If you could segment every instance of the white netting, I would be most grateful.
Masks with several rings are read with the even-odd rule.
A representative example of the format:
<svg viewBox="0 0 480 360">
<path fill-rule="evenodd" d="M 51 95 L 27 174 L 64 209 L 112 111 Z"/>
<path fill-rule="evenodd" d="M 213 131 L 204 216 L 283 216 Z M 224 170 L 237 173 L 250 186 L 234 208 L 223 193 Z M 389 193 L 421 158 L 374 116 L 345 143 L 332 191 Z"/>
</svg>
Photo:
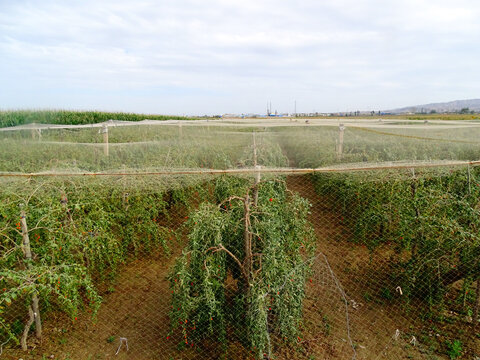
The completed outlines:
<svg viewBox="0 0 480 360">
<path fill-rule="evenodd" d="M 0 129 L 0 355 L 15 358 L 103 359 L 113 357 L 127 359 L 260 358 L 283 359 L 395 359 L 474 358 L 479 355 L 480 261 L 480 142 L 478 121 L 337 120 L 293 119 L 109 122 L 91 125 L 28 125 Z"/>
</svg>

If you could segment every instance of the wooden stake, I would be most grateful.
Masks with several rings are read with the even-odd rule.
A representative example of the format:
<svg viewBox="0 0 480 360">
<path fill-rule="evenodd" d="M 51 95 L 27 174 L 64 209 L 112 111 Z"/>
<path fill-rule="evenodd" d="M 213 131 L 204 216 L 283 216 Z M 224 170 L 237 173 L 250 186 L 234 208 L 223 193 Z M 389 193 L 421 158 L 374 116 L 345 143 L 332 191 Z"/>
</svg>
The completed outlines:
<svg viewBox="0 0 480 360">
<path fill-rule="evenodd" d="M 256 139 L 256 134 L 257 133 L 253 132 L 253 162 L 254 168 L 257 164 L 257 156 Z"/>
<path fill-rule="evenodd" d="M 245 198 L 244 205 L 245 216 L 244 225 L 244 238 L 245 254 L 244 265 L 245 271 L 248 277 L 246 280 L 247 284 L 247 290 L 251 286 L 250 282 L 252 278 L 253 272 L 252 260 L 253 255 L 252 250 L 252 235 L 250 231 L 250 198 L 248 193 Z"/>
<path fill-rule="evenodd" d="M 254 185 L 255 183 L 254 192 L 254 207 L 257 207 L 258 201 L 258 184 L 260 183 L 261 175 L 259 171 L 258 171 L 256 172 L 255 173 L 255 180 Z M 260 170 L 261 166 L 257 165 L 257 157 L 256 138 L 256 134 L 254 131 L 253 136 L 253 159 L 254 167 L 256 170 Z"/>
<path fill-rule="evenodd" d="M 104 155 L 108 157 L 109 155 L 109 144 L 108 131 L 108 127 L 107 125 L 103 125 L 100 131 L 103 135 L 104 149 Z"/>
<path fill-rule="evenodd" d="M 260 183 L 261 179 L 261 175 L 260 171 L 261 167 L 260 165 L 255 165 L 255 169 L 258 170 L 255 174 L 255 178 L 254 197 L 254 206 L 257 207 L 258 203 L 258 184 Z"/>
<path fill-rule="evenodd" d="M 339 139 L 337 151 L 337 156 L 340 160 L 343 156 L 343 152 L 344 134 L 345 128 L 344 124 L 340 124 L 339 127 Z"/>
<path fill-rule="evenodd" d="M 21 222 L 22 238 L 23 242 L 22 242 L 24 254 L 27 261 L 27 267 L 31 268 L 32 253 L 31 252 L 26 216 L 25 210 L 21 210 L 21 215 L 20 224 Z M 39 302 L 38 298 L 35 293 L 32 297 L 32 304 L 29 308 L 29 313 L 32 312 L 35 323 L 36 338 L 41 339 L 42 337 L 42 326 L 40 313 L 39 308 Z M 26 333 L 24 332 L 24 336 L 27 335 L 28 337 L 28 331 L 33 321 L 30 319 L 26 326 Z M 25 345 L 26 343 L 26 337 L 25 339 Z M 26 348 L 22 349 L 26 351 Z"/>
</svg>

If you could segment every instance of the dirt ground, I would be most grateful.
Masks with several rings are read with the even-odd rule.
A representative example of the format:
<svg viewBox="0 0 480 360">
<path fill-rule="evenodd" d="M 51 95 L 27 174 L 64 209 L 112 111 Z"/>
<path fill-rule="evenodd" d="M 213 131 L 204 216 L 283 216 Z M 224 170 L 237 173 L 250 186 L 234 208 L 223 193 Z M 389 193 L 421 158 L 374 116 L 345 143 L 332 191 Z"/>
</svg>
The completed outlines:
<svg viewBox="0 0 480 360">
<path fill-rule="evenodd" d="M 288 188 L 309 199 L 312 204 L 310 219 L 314 226 L 317 238 L 317 256 L 312 264 L 313 272 L 307 284 L 307 295 L 304 305 L 305 309 L 303 335 L 298 341 L 297 350 L 276 348 L 276 359 L 443 359 L 438 355 L 434 356 L 409 335 L 410 323 L 398 309 L 395 297 L 402 296 L 393 289 L 389 301 L 379 299 L 376 291 L 385 277 L 380 269 L 388 264 L 389 252 L 384 249 L 372 255 L 367 249 L 347 241 L 349 233 L 342 220 L 332 209 L 332 205 L 316 194 L 309 176 L 292 176 L 287 179 Z M 182 247 L 179 243 L 170 257 L 150 255 L 140 260 L 132 261 L 124 267 L 114 284 L 104 296 L 95 324 L 87 314 L 81 315 L 73 325 L 69 319 L 52 314 L 44 320 L 45 327 L 43 344 L 29 343 L 32 349 L 27 353 L 5 349 L 1 359 L 25 359 L 98 360 L 109 359 L 216 359 L 220 356 L 215 349 L 199 348 L 178 351 L 176 338 L 167 338 L 169 331 L 170 290 L 166 277 Z M 225 359 L 246 358 L 240 345 L 232 344 Z M 128 340 L 128 351 L 124 342 L 116 356 L 121 337 Z M 181 225 L 182 218 L 175 226 Z M 371 264 L 376 264 L 373 272 Z"/>
</svg>

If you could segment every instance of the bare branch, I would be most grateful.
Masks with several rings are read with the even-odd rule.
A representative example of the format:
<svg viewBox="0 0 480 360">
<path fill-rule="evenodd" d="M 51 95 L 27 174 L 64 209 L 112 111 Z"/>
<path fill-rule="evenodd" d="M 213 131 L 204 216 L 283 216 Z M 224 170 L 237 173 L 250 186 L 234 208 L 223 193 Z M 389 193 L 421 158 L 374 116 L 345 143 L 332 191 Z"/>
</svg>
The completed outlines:
<svg viewBox="0 0 480 360">
<path fill-rule="evenodd" d="M 248 280 L 248 277 L 244 266 L 234 254 L 227 249 L 221 244 L 220 244 L 216 247 L 211 247 L 205 251 L 209 252 L 208 251 L 216 252 L 220 251 L 224 251 L 233 258 L 233 259 L 239 266 L 241 271 L 245 278 L 246 279 Z"/>
<path fill-rule="evenodd" d="M 221 202 L 218 206 L 219 208 L 226 203 L 231 201 L 234 200 L 238 200 L 244 202 L 245 202 L 245 199 L 241 197 L 233 195 L 234 196 L 231 196 L 225 200 Z"/>
</svg>

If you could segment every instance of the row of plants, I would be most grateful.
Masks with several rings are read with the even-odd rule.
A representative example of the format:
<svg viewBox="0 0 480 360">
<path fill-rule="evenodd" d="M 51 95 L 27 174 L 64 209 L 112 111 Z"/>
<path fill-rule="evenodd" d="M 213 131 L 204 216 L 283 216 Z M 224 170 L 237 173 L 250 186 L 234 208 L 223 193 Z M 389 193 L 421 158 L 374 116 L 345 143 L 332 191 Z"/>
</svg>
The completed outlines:
<svg viewBox="0 0 480 360">
<path fill-rule="evenodd" d="M 404 162 L 423 161 L 466 160 L 477 160 L 477 155 L 480 149 L 476 142 L 477 132 L 473 128 L 445 129 L 415 129 L 415 125 L 407 129 L 372 129 L 368 128 L 360 129 L 349 127 L 344 131 L 343 140 L 342 155 L 338 153 L 340 137 L 338 127 L 315 127 L 287 128 L 278 130 L 279 134 L 279 142 L 288 155 L 289 159 L 298 167 L 303 168 L 319 167 L 337 164 L 359 163 L 372 164 L 379 162 L 404 161 Z"/>
<path fill-rule="evenodd" d="M 0 266 L 0 342 L 11 341 L 22 344 L 25 349 L 31 321 L 24 322 L 31 310 L 40 308 L 40 318 L 51 311 L 59 311 L 66 314 L 75 322 L 79 313 L 89 311 L 94 319 L 102 300 L 102 293 L 115 278 L 120 266 L 137 257 L 149 254 L 169 255 L 171 247 L 179 238 L 175 227 L 177 211 L 172 211 L 175 207 L 184 208 L 189 199 L 206 197 L 207 189 L 198 182 L 187 187 L 177 187 L 170 190 L 157 181 L 141 186 L 137 183 L 120 182 L 110 179 L 55 179 L 47 181 L 30 179 L 24 182 L 4 182 L 0 196 L 0 245 L 1 249 Z"/>
<path fill-rule="evenodd" d="M 9 137 L 4 138 L 0 143 L 0 151 L 2 155 L 0 171 L 9 172 L 20 172 L 61 171 L 66 172 L 135 171 L 181 169 L 199 169 L 203 168 L 226 169 L 234 167 L 241 162 L 243 152 L 252 142 L 252 135 L 247 133 L 230 135 L 213 131 L 202 135 L 192 131 L 184 131 L 180 137 L 177 128 L 162 127 L 156 134 L 163 137 L 157 141 L 145 142 L 131 142 L 138 134 L 139 128 L 133 127 L 112 129 L 111 134 L 117 134 L 125 142 L 109 144 L 109 156 L 104 154 L 104 145 L 63 141 L 52 142 L 48 141 L 25 140 Z M 92 136 L 98 139 L 102 139 L 102 135 L 95 132 Z"/>
<path fill-rule="evenodd" d="M 110 120 L 135 121 L 139 121 L 147 119 L 156 120 L 170 120 L 168 119 L 185 120 L 189 118 L 180 116 L 144 114 L 111 112 L 89 111 L 54 110 L 13 110 L 11 111 L 0 111 L 0 127 L 4 127 L 13 126 L 31 123 L 62 124 L 77 125 L 98 123 Z"/>
<path fill-rule="evenodd" d="M 306 278 L 310 271 L 311 261 L 314 251 L 314 230 L 307 221 L 310 205 L 307 200 L 289 191 L 286 186 L 285 177 L 271 176 L 262 179 L 249 177 L 237 177 L 225 175 L 215 180 L 213 198 L 204 202 L 190 214 L 186 226 L 188 233 L 188 242 L 181 255 L 177 260 L 169 278 L 172 292 L 171 331 L 167 338 L 177 342 L 181 348 L 197 346 L 204 349 L 211 347 L 212 339 L 218 339 L 218 352 L 213 356 L 226 357 L 232 344 L 240 344 L 233 351 L 238 356 L 261 359 L 272 358 L 273 352 L 282 344 L 289 346 L 297 343 L 302 329 L 303 301 L 305 294 Z M 254 146 L 246 148 L 239 166 L 266 165 L 272 167 L 285 167 L 288 161 L 278 144 L 257 136 Z M 240 347 L 244 351 L 242 355 L 238 353 Z"/>
<path fill-rule="evenodd" d="M 466 344 L 473 341 L 468 333 L 474 337 L 475 331 L 460 330 L 472 326 L 478 329 L 480 302 L 480 184 L 480 168 L 457 168 L 456 169 L 377 172 L 361 174 L 317 174 L 312 176 L 317 192 L 338 212 L 340 224 L 346 229 L 347 239 L 359 245 L 365 246 L 372 252 L 392 250 L 383 283 L 376 285 L 377 296 L 383 301 L 401 301 L 409 315 L 419 314 L 423 321 L 415 335 L 431 345 L 435 350 L 448 352 L 453 341 Z M 445 342 L 438 345 L 436 336 L 432 341 L 431 328 L 445 328 Z M 392 296 L 399 293 L 398 286 L 403 296 Z M 418 336 L 424 332 L 428 335 Z"/>
<path fill-rule="evenodd" d="M 166 141 L 183 137 L 201 139 L 205 140 L 221 133 L 219 129 L 211 128 L 208 126 L 202 126 L 197 123 L 193 122 L 186 124 L 179 122 L 174 123 L 159 122 L 158 125 L 132 124 L 125 126 L 110 124 L 108 127 L 108 138 L 110 144 L 117 144 L 158 141 L 159 142 Z M 57 142 L 85 144 L 98 144 L 103 143 L 104 139 L 100 127 L 60 128 L 50 127 L 52 128 L 34 129 L 6 129 L 0 132 L 2 139 L 45 142 Z"/>
<path fill-rule="evenodd" d="M 405 279 L 404 293 L 414 295 L 420 293 L 427 296 L 429 303 L 433 305 L 442 299 L 450 284 L 460 279 L 476 280 L 480 274 L 478 255 L 480 254 L 480 215 L 479 211 L 480 187 L 477 179 L 479 172 L 478 168 L 469 169 L 422 171 L 417 170 L 415 174 L 398 172 L 385 174 L 383 178 L 378 178 L 379 174 L 357 175 L 353 174 L 317 174 L 313 176 L 317 191 L 331 200 L 342 216 L 351 233 L 351 241 L 366 245 L 372 251 L 383 245 L 393 246 L 398 253 Z M 373 175 L 378 179 L 372 180 Z"/>
<path fill-rule="evenodd" d="M 283 178 L 268 179 L 252 185 L 252 180 L 225 176 L 215 181 L 215 202 L 205 202 L 189 216 L 187 227 L 189 232 L 187 245 L 170 275 L 172 294 L 172 307 L 170 314 L 172 328 L 170 336 L 182 347 L 197 345 L 201 347 L 218 338 L 224 353 L 232 343 L 239 343 L 254 358 L 271 358 L 274 344 L 295 344 L 301 333 L 301 329 L 306 278 L 308 274 L 314 246 L 314 233 L 307 220 L 309 203 L 298 195 L 288 192 Z"/>
</svg>

